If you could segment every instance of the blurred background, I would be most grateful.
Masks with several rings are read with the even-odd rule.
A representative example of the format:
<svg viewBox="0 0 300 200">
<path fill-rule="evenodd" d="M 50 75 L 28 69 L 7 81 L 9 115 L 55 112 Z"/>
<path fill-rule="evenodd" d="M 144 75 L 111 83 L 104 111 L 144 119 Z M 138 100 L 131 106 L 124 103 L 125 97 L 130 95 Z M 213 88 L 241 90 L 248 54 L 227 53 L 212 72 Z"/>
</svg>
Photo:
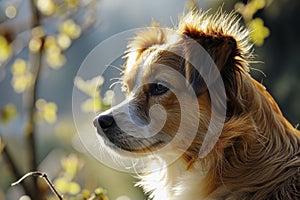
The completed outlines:
<svg viewBox="0 0 300 200">
<path fill-rule="evenodd" d="M 283 0 L 279 1 L 269 0 L 228 0 L 224 1 L 198 0 L 155 0 L 149 1 L 129 0 L 0 0 L 0 167 L 0 200 L 9 199 L 58 199 L 47 189 L 47 185 L 41 179 L 31 178 L 14 187 L 9 186 L 27 172 L 39 170 L 45 171 L 54 184 L 58 191 L 68 199 L 82 199 L 94 196 L 94 199 L 140 200 L 146 198 L 140 189 L 133 186 L 137 180 L 131 175 L 114 170 L 107 167 L 90 156 L 82 146 L 78 137 L 72 115 L 72 92 L 75 82 L 75 87 L 89 95 L 89 89 L 99 88 L 98 81 L 86 80 L 75 78 L 80 65 L 88 54 L 97 44 L 115 34 L 129 29 L 147 26 L 154 20 L 163 26 L 173 26 L 177 24 L 178 16 L 192 9 L 199 9 L 215 11 L 221 6 L 228 11 L 235 10 L 241 17 L 241 22 L 251 30 L 251 38 L 255 48 L 256 60 L 261 62 L 253 65 L 252 75 L 259 81 L 263 83 L 277 101 L 287 119 L 295 126 L 300 122 L 300 86 L 299 82 L 300 74 L 300 59 L 298 47 L 300 43 L 300 27 L 299 20 L 300 0 Z M 91 95 L 80 109 L 90 113 L 96 99 L 100 104 L 95 106 L 100 110 L 107 108 L 106 102 L 111 96 L 111 92 L 106 92 L 105 86 L 97 97 Z M 83 116 L 82 123 L 90 124 L 90 121 L 85 121 Z M 105 82 L 109 82 L 108 77 L 103 77 Z M 119 74 L 117 70 L 111 73 Z"/>
</svg>

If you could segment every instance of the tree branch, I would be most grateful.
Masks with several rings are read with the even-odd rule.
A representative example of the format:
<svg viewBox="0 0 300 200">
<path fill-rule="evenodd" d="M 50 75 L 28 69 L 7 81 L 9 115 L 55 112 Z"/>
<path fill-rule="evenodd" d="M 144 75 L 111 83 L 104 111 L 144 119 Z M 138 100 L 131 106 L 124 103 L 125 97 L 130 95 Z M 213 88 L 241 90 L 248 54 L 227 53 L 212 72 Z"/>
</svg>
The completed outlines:
<svg viewBox="0 0 300 200">
<path fill-rule="evenodd" d="M 9 151 L 5 142 L 4 142 L 2 137 L 0 137 L 0 147 L 1 151 L 0 152 L 3 154 L 4 158 L 10 167 L 15 178 L 17 179 L 21 177 L 21 173 L 18 168 L 17 165 L 11 155 Z M 21 185 L 23 188 L 25 193 L 31 195 L 32 195 L 32 192 L 31 192 L 29 187 L 27 186 L 25 182 L 22 182 Z"/>
<path fill-rule="evenodd" d="M 37 99 L 37 94 L 38 84 L 40 76 L 41 71 L 42 55 L 42 46 L 38 52 L 30 52 L 30 68 L 32 75 L 32 85 L 28 88 L 24 94 L 23 98 L 23 105 L 25 109 L 25 113 L 27 114 L 26 119 L 24 130 L 24 134 L 26 138 L 28 146 L 29 154 L 30 171 L 37 171 L 37 155 L 36 151 L 35 124 L 34 117 L 36 110 L 35 103 Z M 40 25 L 40 16 L 36 7 L 34 0 L 30 0 L 31 6 L 32 15 L 31 28 L 34 28 Z M 37 182 L 36 177 L 33 182 L 33 187 L 37 190 L 32 198 L 32 199 L 36 200 L 41 199 Z M 41 38 L 43 44 L 44 38 Z"/>
<path fill-rule="evenodd" d="M 11 186 L 14 186 L 18 184 L 23 182 L 23 180 L 30 176 L 39 177 L 43 178 L 46 182 L 52 191 L 59 200 L 63 200 L 62 194 L 61 196 L 55 188 L 53 184 L 48 177 L 46 173 L 42 172 L 35 171 L 37 172 L 30 172 L 26 174 L 17 181 L 11 184 Z"/>
</svg>

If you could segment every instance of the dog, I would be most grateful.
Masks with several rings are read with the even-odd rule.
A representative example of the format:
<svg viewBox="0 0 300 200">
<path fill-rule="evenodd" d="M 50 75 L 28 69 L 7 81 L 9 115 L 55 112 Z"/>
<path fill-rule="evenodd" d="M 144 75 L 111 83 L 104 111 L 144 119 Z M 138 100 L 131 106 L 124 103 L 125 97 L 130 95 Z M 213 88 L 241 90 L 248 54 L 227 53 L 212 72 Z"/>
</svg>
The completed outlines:
<svg viewBox="0 0 300 200">
<path fill-rule="evenodd" d="M 239 20 L 235 13 L 227 14 L 221 11 L 214 14 L 199 11 L 188 13 L 179 20 L 178 27 L 170 29 L 161 28 L 157 24 L 140 32 L 129 42 L 122 79 L 123 88 L 127 95 L 123 102 L 98 115 L 94 121 L 101 143 L 119 157 L 135 157 L 151 155 L 160 161 L 150 160 L 144 167 L 144 172 L 138 175 L 141 180 L 137 185 L 141 186 L 151 199 L 157 200 L 168 199 L 176 200 L 225 199 L 229 200 L 300 199 L 300 132 L 284 117 L 275 101 L 262 84 L 250 77 L 250 65 L 253 60 L 253 49 L 249 39 L 249 31 L 240 25 Z M 221 80 L 225 93 L 225 103 L 222 103 L 222 92 L 213 94 L 210 88 L 216 84 L 217 80 Z M 217 135 L 209 127 L 218 123 L 213 120 L 213 115 L 220 116 L 224 114 L 220 131 Z M 203 52 L 196 50 L 200 44 L 213 62 L 204 61 Z M 220 79 L 211 74 L 212 68 L 215 68 Z M 226 107 L 225 113 L 221 114 L 224 106 Z M 211 103 L 215 101 L 215 110 Z"/>
</svg>

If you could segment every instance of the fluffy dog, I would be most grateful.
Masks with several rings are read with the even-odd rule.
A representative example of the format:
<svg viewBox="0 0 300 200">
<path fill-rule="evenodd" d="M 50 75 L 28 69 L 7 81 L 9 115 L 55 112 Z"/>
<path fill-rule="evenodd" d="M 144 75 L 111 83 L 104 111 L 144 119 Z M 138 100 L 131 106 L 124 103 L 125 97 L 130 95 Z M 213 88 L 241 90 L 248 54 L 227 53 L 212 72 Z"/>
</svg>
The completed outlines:
<svg viewBox="0 0 300 200">
<path fill-rule="evenodd" d="M 267 199 L 300 199 L 300 133 L 284 117 L 275 101 L 262 85 L 253 79 L 249 73 L 249 68 L 252 58 L 248 31 L 239 25 L 239 21 L 234 14 L 227 14 L 220 12 L 211 16 L 206 13 L 192 12 L 182 17 L 177 28 L 171 29 L 163 29 L 156 25 L 138 33 L 129 43 L 123 75 L 123 84 L 127 94 L 126 101 L 97 116 L 94 122 L 102 141 L 107 148 L 111 149 L 120 156 L 144 156 L 148 154 L 158 157 L 162 161 L 156 163 L 157 170 L 151 170 L 154 164 L 149 162 L 144 173 L 140 175 L 141 181 L 138 183 L 153 200 L 169 199 L 180 200 L 219 199 L 248 199 L 258 200 Z M 216 78 L 210 76 L 210 69 L 214 66 L 204 66 L 203 56 L 198 54 L 191 42 L 191 39 L 204 48 L 214 62 L 222 81 L 226 94 L 225 104 L 226 108 L 222 129 L 215 142 L 204 144 L 205 136 L 210 133 L 209 125 L 212 118 L 212 101 L 218 98 L 219 93 L 213 98 L 209 87 L 215 84 Z M 219 107 L 223 104 L 218 102 L 214 113 L 220 114 Z M 208 148 L 201 153 L 201 147 L 208 144 Z M 201 66 L 196 66 L 192 61 L 198 60 Z M 209 70 L 205 72 L 201 71 L 203 67 Z M 181 137 L 176 137 L 177 133 L 181 133 Z M 156 109 L 151 111 L 153 105 Z M 166 147 L 164 151 L 158 150 Z M 191 134 L 195 130 L 195 135 Z"/>
</svg>

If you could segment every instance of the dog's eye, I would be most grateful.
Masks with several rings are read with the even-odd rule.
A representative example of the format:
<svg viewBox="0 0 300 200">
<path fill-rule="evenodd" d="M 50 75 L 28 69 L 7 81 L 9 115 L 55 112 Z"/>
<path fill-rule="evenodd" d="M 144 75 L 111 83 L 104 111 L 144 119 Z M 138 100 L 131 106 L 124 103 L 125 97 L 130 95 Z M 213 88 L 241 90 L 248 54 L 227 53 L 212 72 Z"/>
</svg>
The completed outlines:
<svg viewBox="0 0 300 200">
<path fill-rule="evenodd" d="M 159 95 L 161 95 L 165 93 L 170 89 L 164 84 L 160 82 L 159 82 L 157 83 L 150 84 L 149 91 L 150 94 L 154 96 Z"/>
</svg>

